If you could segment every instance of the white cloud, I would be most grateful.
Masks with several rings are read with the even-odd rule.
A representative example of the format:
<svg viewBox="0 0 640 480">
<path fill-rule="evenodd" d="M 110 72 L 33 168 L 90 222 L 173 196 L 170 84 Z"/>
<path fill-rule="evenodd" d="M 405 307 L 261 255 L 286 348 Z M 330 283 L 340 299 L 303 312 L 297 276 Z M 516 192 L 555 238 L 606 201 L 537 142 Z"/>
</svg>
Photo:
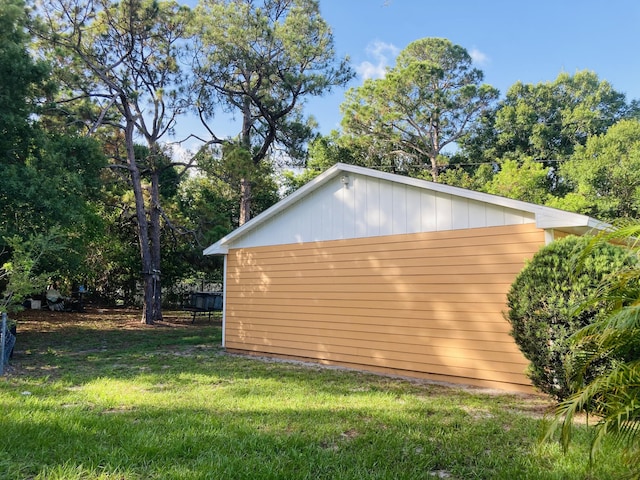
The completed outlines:
<svg viewBox="0 0 640 480">
<path fill-rule="evenodd" d="M 473 63 L 474 63 L 479 66 L 483 66 L 489 63 L 490 59 L 487 55 L 476 48 L 473 48 L 469 53 L 472 59 Z"/>
<path fill-rule="evenodd" d="M 380 41 L 376 41 L 369 44 L 366 49 L 366 54 L 373 61 L 364 61 L 355 67 L 357 72 L 363 80 L 370 79 L 383 78 L 386 74 L 387 68 L 392 60 L 398 55 L 399 49 L 392 44 L 387 43 Z"/>
<path fill-rule="evenodd" d="M 356 70 L 359 76 L 361 76 L 363 80 L 374 78 L 384 78 L 386 71 L 386 64 L 381 62 L 375 65 L 368 61 L 365 61 L 356 66 Z"/>
<path fill-rule="evenodd" d="M 178 162 L 182 162 L 187 163 L 193 154 L 190 148 L 183 145 L 179 143 L 172 143 L 166 145 L 170 151 L 173 161 Z"/>
<path fill-rule="evenodd" d="M 399 49 L 392 44 L 386 43 L 378 40 L 369 44 L 366 49 L 366 53 L 371 56 L 378 57 L 386 57 L 388 54 L 395 58 L 399 52 Z"/>
</svg>

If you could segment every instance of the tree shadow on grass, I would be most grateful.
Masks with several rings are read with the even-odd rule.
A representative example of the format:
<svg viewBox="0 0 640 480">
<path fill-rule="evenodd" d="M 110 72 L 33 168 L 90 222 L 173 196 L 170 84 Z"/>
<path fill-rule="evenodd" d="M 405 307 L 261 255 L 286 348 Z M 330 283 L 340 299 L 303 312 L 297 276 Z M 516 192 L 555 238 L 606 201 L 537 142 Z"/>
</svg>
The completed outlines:
<svg viewBox="0 0 640 480">
<path fill-rule="evenodd" d="M 61 471 L 59 478 L 72 478 L 73 472 L 81 471 L 79 478 L 164 478 L 168 479 L 209 478 L 283 479 L 312 478 L 430 478 L 429 472 L 449 472 L 453 478 L 585 478 L 585 458 L 564 459 L 558 450 L 553 454 L 539 455 L 531 431 L 533 419 L 510 420 L 509 431 L 503 427 L 504 418 L 469 419 L 462 410 L 414 407 L 392 409 L 351 406 L 330 405 L 287 408 L 282 398 L 273 398 L 270 404 L 251 409 L 250 402 L 233 402 L 233 394 L 221 402 L 212 391 L 210 402 L 187 407 L 168 404 L 160 407 L 138 402 L 114 406 L 100 403 L 58 404 L 52 398 L 40 405 L 30 400 L 21 413 L 7 414 L 0 420 L 3 462 L 0 466 L 2 478 L 54 478 L 52 472 Z M 604 465 L 594 478 L 611 478 L 610 466 Z M 11 475 L 22 471 L 19 477 Z"/>
<path fill-rule="evenodd" d="M 524 396 L 500 395 L 486 396 L 457 389 L 344 370 L 271 361 L 224 354 L 220 347 L 221 328 L 207 325 L 133 326 L 128 319 L 97 319 L 86 316 L 78 319 L 25 320 L 15 370 L 0 386 L 0 478 L 116 478 L 120 479 L 259 478 L 431 478 L 446 474 L 453 478 L 585 478 L 587 461 L 579 442 L 569 457 L 562 457 L 558 448 L 537 448 L 538 420 L 518 409 L 530 403 Z M 597 465 L 592 478 L 614 478 L 620 475 L 616 453 L 607 462 Z"/>
</svg>

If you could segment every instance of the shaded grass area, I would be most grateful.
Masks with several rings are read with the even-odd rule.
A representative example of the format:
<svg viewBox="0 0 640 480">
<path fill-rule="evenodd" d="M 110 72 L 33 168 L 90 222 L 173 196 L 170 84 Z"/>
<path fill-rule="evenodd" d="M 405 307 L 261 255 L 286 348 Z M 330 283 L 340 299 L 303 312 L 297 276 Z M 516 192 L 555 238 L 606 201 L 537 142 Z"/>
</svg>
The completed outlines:
<svg viewBox="0 0 640 480">
<path fill-rule="evenodd" d="M 191 326 L 189 316 L 172 314 L 160 326 L 140 326 L 136 313 L 110 310 L 79 314 L 25 311 L 19 323 L 18 344 L 9 375 L 0 379 L 0 478 L 13 479 L 449 479 L 605 479 L 622 477 L 621 456 L 610 448 L 590 467 L 587 453 L 588 433 L 584 426 L 569 454 L 563 455 L 558 445 L 537 443 L 542 427 L 541 413 L 551 404 L 541 397 L 490 393 L 365 374 L 358 372 L 226 355 L 220 347 L 221 327 L 201 319 Z"/>
</svg>

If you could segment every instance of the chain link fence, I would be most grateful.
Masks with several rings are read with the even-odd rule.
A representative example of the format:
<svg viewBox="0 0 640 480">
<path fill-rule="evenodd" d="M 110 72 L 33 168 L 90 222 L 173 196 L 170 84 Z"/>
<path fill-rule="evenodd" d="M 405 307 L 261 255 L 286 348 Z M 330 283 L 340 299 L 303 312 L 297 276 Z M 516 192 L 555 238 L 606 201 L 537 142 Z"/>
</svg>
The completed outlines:
<svg viewBox="0 0 640 480">
<path fill-rule="evenodd" d="M 6 313 L 2 313 L 2 317 L 0 329 L 0 375 L 4 374 L 5 365 L 8 364 L 9 360 L 12 355 L 14 346 L 16 341 L 16 337 L 12 331 L 10 330 Z"/>
</svg>

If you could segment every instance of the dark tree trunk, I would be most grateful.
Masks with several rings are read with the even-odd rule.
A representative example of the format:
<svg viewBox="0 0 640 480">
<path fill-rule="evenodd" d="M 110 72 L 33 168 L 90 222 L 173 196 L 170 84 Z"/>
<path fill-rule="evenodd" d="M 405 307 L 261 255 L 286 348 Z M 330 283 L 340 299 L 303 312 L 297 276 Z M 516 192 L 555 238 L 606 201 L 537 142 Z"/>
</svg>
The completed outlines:
<svg viewBox="0 0 640 480">
<path fill-rule="evenodd" d="M 251 193 L 252 195 L 251 181 L 249 178 L 243 177 L 240 182 L 240 202 L 239 225 L 242 225 L 251 219 Z M 249 98 L 245 96 L 243 107 L 243 124 L 241 136 L 241 145 L 247 152 L 251 152 L 251 129 L 252 123 L 250 105 L 251 107 L 251 102 Z"/>
<path fill-rule="evenodd" d="M 251 181 L 243 177 L 240 182 L 240 207 L 239 224 L 240 226 L 247 222 L 251 217 Z"/>
<path fill-rule="evenodd" d="M 135 157 L 133 132 L 134 134 L 134 122 L 128 119 L 125 130 L 125 139 L 127 151 L 127 159 L 129 170 L 131 175 L 132 187 L 134 194 L 136 213 L 138 239 L 140 248 L 142 272 L 144 289 L 142 323 L 149 324 L 154 324 L 152 307 L 154 294 L 153 269 L 149 237 L 149 230 L 143 194 L 141 174 Z"/>
<path fill-rule="evenodd" d="M 159 176 L 158 168 L 156 164 L 153 169 L 151 191 L 150 220 L 150 232 L 153 281 L 154 286 L 153 291 L 152 315 L 153 321 L 162 321 L 162 314 L 161 273 L 161 236 L 160 213 Z M 156 160 L 152 158 L 152 162 Z"/>
</svg>

